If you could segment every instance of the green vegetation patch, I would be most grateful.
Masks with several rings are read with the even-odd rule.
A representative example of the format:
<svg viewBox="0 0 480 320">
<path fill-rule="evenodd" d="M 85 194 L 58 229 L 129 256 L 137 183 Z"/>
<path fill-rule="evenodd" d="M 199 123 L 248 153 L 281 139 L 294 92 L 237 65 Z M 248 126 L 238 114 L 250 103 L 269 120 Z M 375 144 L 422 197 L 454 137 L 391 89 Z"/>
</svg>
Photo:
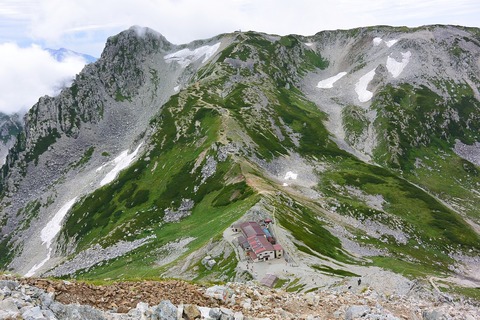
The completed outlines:
<svg viewBox="0 0 480 320">
<path fill-rule="evenodd" d="M 302 242 L 307 248 L 300 244 L 296 244 L 298 249 L 310 254 L 318 254 L 332 258 L 338 261 L 347 262 L 353 262 L 353 260 L 342 248 L 340 240 L 334 236 L 324 227 L 324 223 L 319 220 L 316 213 L 309 208 L 297 202 L 290 201 L 286 201 L 281 203 L 276 204 L 276 218 L 281 225 L 290 232 L 295 239 Z"/>
<path fill-rule="evenodd" d="M 285 291 L 290 292 L 300 292 L 305 286 L 305 284 L 300 283 L 300 279 L 299 278 L 295 278 L 286 285 L 285 290 Z"/>
<path fill-rule="evenodd" d="M 305 62 L 303 67 L 306 69 L 313 69 L 311 66 L 321 69 L 325 69 L 329 66 L 329 62 L 321 56 L 312 50 L 308 49 L 304 51 L 306 52 L 304 57 L 306 62 Z"/>
<path fill-rule="evenodd" d="M 448 282 L 441 282 L 444 284 L 449 287 L 446 288 L 442 286 L 440 286 L 440 290 L 444 292 L 450 293 L 454 293 L 461 296 L 473 299 L 477 304 L 480 300 L 480 287 L 464 287 L 456 285 L 454 285 Z"/>
<path fill-rule="evenodd" d="M 10 247 L 9 242 L 11 240 L 11 236 L 4 238 L 0 241 L 0 269 L 5 269 L 15 256 L 15 251 Z"/>
<path fill-rule="evenodd" d="M 39 138 L 38 140 L 35 144 L 33 148 L 26 156 L 26 160 L 29 162 L 33 160 L 37 163 L 38 161 L 38 157 L 46 151 L 48 150 L 48 147 L 55 143 L 58 138 L 60 138 L 60 134 L 56 128 L 50 129 L 52 128 L 48 128 L 48 134 L 45 136 Z"/>
<path fill-rule="evenodd" d="M 280 89 L 277 97 L 279 102 L 279 106 L 275 110 L 286 124 L 295 132 L 300 133 L 300 147 L 297 149 L 300 154 L 309 156 L 314 155 L 319 157 L 330 156 L 336 156 L 340 155 L 349 156 L 347 153 L 339 149 L 335 143 L 330 138 L 330 134 L 323 124 L 326 119 L 326 115 L 320 111 L 316 105 L 304 98 L 294 90 Z"/>
<path fill-rule="evenodd" d="M 406 177 L 417 184 L 421 185 L 430 192 L 448 203 L 453 204 L 458 208 L 463 208 L 464 212 L 475 220 L 480 218 L 480 213 L 478 209 L 480 206 L 480 197 L 476 192 L 478 185 L 480 185 L 480 169 L 472 163 L 460 158 L 450 150 L 440 152 L 433 146 L 428 148 L 419 148 L 414 152 L 416 164 L 414 172 L 406 174 Z"/>
<path fill-rule="evenodd" d="M 380 248 L 387 249 L 397 259 L 407 260 L 415 265 L 429 268 L 433 266 L 440 271 L 448 272 L 448 267 L 453 261 L 448 252 L 480 250 L 480 238 L 461 217 L 423 190 L 383 168 L 368 165 L 356 160 L 349 160 L 340 162 L 322 175 L 322 183 L 318 186 L 327 197 L 331 197 L 338 213 L 355 217 L 359 219 L 371 218 L 395 229 L 400 228 L 409 238 L 406 244 L 398 243 L 392 238 L 377 239 L 358 233 L 357 238 L 360 242 Z M 362 199 L 353 197 L 341 186 L 350 186 L 362 190 L 365 194 L 381 196 L 384 201 L 382 208 L 396 219 L 390 218 L 381 212 L 368 207 Z"/>
<path fill-rule="evenodd" d="M 354 273 L 350 272 L 346 270 L 339 269 L 335 269 L 329 266 L 323 265 L 313 265 L 312 267 L 317 270 L 327 275 L 331 275 L 343 277 L 360 277 L 360 276 Z"/>
<path fill-rule="evenodd" d="M 152 242 L 145 245 L 124 256 L 118 258 L 105 265 L 98 266 L 90 270 L 78 273 L 76 277 L 82 279 L 101 279 L 105 278 L 120 279 L 128 279 L 156 277 L 171 268 L 171 264 L 160 268 L 157 264 L 158 257 L 156 253 L 162 246 L 172 241 L 176 241 L 181 238 L 190 237 L 196 238 L 188 246 L 188 250 L 179 258 L 182 259 L 194 251 L 198 250 L 204 246 L 213 238 L 220 234 L 235 221 L 239 219 L 245 212 L 258 201 L 258 196 L 252 196 L 242 201 L 233 203 L 229 206 L 219 207 L 213 207 L 211 203 L 216 194 L 212 194 L 207 196 L 201 203 L 197 204 L 193 210 L 191 215 L 183 219 L 176 223 L 170 223 L 154 226 L 151 234 L 155 234 L 156 238 Z M 232 263 L 230 260 L 225 262 L 225 268 L 221 271 L 229 276 Z M 145 235 L 150 232 L 144 231 Z"/>
<path fill-rule="evenodd" d="M 197 275 L 193 281 L 198 281 L 207 280 L 212 281 L 212 279 L 217 279 L 212 282 L 223 282 L 234 281 L 236 276 L 236 269 L 238 261 L 237 260 L 234 252 L 231 252 L 230 255 L 225 258 L 223 256 L 215 257 L 216 264 L 210 269 L 206 268 L 206 266 L 199 262 L 195 265 Z"/>
<path fill-rule="evenodd" d="M 95 148 L 92 146 L 85 151 L 80 160 L 79 160 L 72 165 L 73 168 L 76 168 L 81 166 L 87 163 L 91 158 L 94 152 Z"/>
<path fill-rule="evenodd" d="M 196 159 L 203 150 L 209 146 L 216 136 L 216 131 L 219 125 L 219 115 L 209 112 L 202 112 L 203 118 L 199 120 L 203 129 L 209 138 L 205 143 L 196 148 L 192 148 L 188 139 L 184 138 L 175 144 L 176 130 L 168 124 L 158 130 L 163 134 L 157 134 L 153 139 L 160 139 L 155 149 L 150 152 L 151 161 L 147 162 L 142 158 L 120 174 L 117 180 L 110 184 L 97 190 L 77 204 L 72 209 L 72 213 L 66 222 L 64 231 L 67 239 L 78 239 L 78 251 L 101 238 L 105 245 L 112 244 L 124 238 L 125 234 L 120 227 L 125 223 L 129 223 L 129 229 L 139 230 L 146 225 L 155 225 L 162 221 L 165 209 L 179 207 L 182 198 L 191 199 L 197 202 L 211 191 L 223 188 L 214 179 L 213 183 L 201 185 L 197 193 L 193 191 L 194 183 L 196 179 L 191 173 Z M 153 170 L 155 162 L 162 164 L 157 169 Z M 218 176 L 227 169 L 217 171 Z M 200 168 L 195 172 L 198 176 Z"/>
<path fill-rule="evenodd" d="M 476 189 L 480 181 L 478 177 L 479 168 L 455 155 L 452 150 L 458 140 L 469 146 L 480 140 L 480 103 L 475 99 L 473 91 L 468 84 L 446 81 L 432 80 L 438 91 L 442 92 L 446 98 L 423 86 L 417 88 L 407 84 L 385 87 L 375 100 L 372 106 L 377 110 L 378 116 L 375 123 L 379 143 L 374 152 L 375 159 L 379 163 L 402 173 L 405 177 L 421 186 L 437 197 L 448 203 L 453 203 L 475 219 L 479 219 L 478 206 L 480 202 L 480 197 L 472 191 Z"/>
<path fill-rule="evenodd" d="M 216 207 L 217 206 L 225 206 L 230 204 L 233 202 L 242 200 L 248 197 L 253 194 L 253 190 L 247 185 L 245 181 L 241 181 L 241 182 L 229 185 L 224 187 L 218 195 L 213 201 L 212 205 Z"/>
<path fill-rule="evenodd" d="M 438 83 L 439 88 L 446 91 L 453 99 L 446 101 L 436 93 L 425 87 L 415 88 L 408 84 L 403 84 L 397 87 L 388 86 L 379 93 L 372 106 L 379 113 L 375 123 L 378 133 L 379 145 L 375 151 L 375 157 L 380 163 L 409 172 L 414 169 L 413 165 L 415 161 L 414 152 L 418 147 L 434 147 L 443 150 L 453 147 L 456 138 L 468 145 L 480 140 L 480 103 L 475 99 L 471 90 L 465 86 L 456 86 L 450 83 Z"/>
<path fill-rule="evenodd" d="M 151 125 L 157 129 L 151 138 L 153 148 L 128 168 L 121 172 L 115 181 L 97 190 L 75 205 L 66 221 L 62 234 L 65 239 L 75 239 L 76 251 L 81 251 L 96 243 L 106 247 L 123 240 L 130 241 L 155 235 L 150 242 L 125 255 L 102 265 L 78 272 L 76 276 L 84 279 L 113 278 L 142 278 L 156 276 L 170 267 L 160 267 L 156 261 L 161 258 L 160 247 L 183 238 L 194 238 L 181 258 L 207 244 L 210 240 L 220 236 L 224 230 L 240 217 L 258 201 L 258 197 L 242 178 L 240 167 L 229 159 L 217 160 L 217 141 L 221 123 L 221 114 L 212 107 L 203 105 L 203 101 L 218 101 L 219 99 L 197 91 L 202 98 L 202 102 L 194 95 L 181 96 L 176 95 L 167 103 L 159 116 L 152 120 Z M 230 258 L 219 262 L 215 269 L 228 278 L 232 277 L 234 261 Z M 190 201 L 194 205 L 183 214 L 181 219 L 167 222 L 163 219 L 167 213 L 181 210 L 181 206 Z M 208 158 L 216 160 L 216 168 L 211 176 L 205 178 L 203 170 Z M 225 181 L 235 181 L 228 185 Z"/>
<path fill-rule="evenodd" d="M 345 107 L 342 111 L 343 128 L 344 128 L 346 135 L 346 139 L 350 144 L 354 144 L 363 134 L 368 127 L 369 122 L 366 113 L 367 111 L 364 109 L 354 105 L 350 105 Z"/>
<path fill-rule="evenodd" d="M 446 270 L 443 268 L 440 270 L 434 265 L 427 263 L 418 263 L 406 261 L 405 257 L 392 257 L 379 256 L 375 257 L 371 257 L 372 261 L 373 261 L 372 265 L 378 266 L 392 271 L 412 279 L 424 278 L 430 275 L 434 275 L 441 276 L 445 274 Z"/>
</svg>

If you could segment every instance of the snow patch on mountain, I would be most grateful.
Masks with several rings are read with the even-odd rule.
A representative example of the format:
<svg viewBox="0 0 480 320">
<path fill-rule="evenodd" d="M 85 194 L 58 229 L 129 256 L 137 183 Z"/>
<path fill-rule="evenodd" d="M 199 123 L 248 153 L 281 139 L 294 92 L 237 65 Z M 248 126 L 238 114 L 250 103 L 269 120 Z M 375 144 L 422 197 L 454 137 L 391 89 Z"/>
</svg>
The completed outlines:
<svg viewBox="0 0 480 320">
<path fill-rule="evenodd" d="M 167 63 L 174 61 L 176 62 L 184 68 L 193 62 L 198 60 L 204 56 L 202 63 L 204 63 L 214 55 L 221 45 L 220 41 L 212 46 L 206 45 L 193 50 L 186 48 L 176 52 L 166 55 L 164 58 Z"/>
<path fill-rule="evenodd" d="M 317 85 L 318 88 L 322 88 L 326 89 L 328 88 L 332 88 L 334 83 L 340 79 L 348 73 L 346 72 L 341 72 L 336 75 L 326 79 L 319 81 Z"/>
<path fill-rule="evenodd" d="M 410 61 L 411 53 L 412 52 L 408 51 L 404 53 L 402 51 L 401 56 L 402 54 L 402 59 L 399 63 L 395 58 L 392 58 L 390 54 L 387 58 L 387 62 L 386 65 L 387 69 L 394 78 L 397 78 L 402 72 L 409 62 Z"/>
<path fill-rule="evenodd" d="M 67 213 L 72 206 L 75 202 L 77 198 L 75 197 L 69 201 L 63 206 L 60 209 L 41 231 L 41 235 L 42 243 L 46 244 L 48 248 L 50 248 L 52 241 L 59 232 L 60 231 L 62 222 Z"/>
<path fill-rule="evenodd" d="M 357 93 L 359 101 L 362 102 L 366 102 L 370 100 L 373 96 L 373 94 L 371 91 L 367 90 L 368 84 L 369 86 L 370 81 L 372 81 L 375 75 L 375 69 L 373 69 L 359 79 L 355 86 L 355 92 Z"/>
<path fill-rule="evenodd" d="M 386 46 L 390 48 L 391 47 L 398 42 L 398 39 L 394 39 L 387 41 L 386 41 L 379 37 L 375 37 L 372 42 L 374 46 L 378 46 L 382 43 L 385 43 Z"/>
<path fill-rule="evenodd" d="M 382 38 L 379 37 L 375 37 L 373 40 L 373 45 L 375 46 L 379 46 L 382 42 L 383 41 Z"/>
<path fill-rule="evenodd" d="M 296 180 L 298 175 L 298 174 L 291 171 L 287 171 L 285 175 L 284 180 Z M 283 186 L 288 186 L 288 183 L 284 182 L 286 183 L 283 183 Z"/>
<path fill-rule="evenodd" d="M 388 46 L 386 47 L 391 47 L 398 42 L 398 39 L 392 39 L 394 40 L 385 41 L 385 44 Z"/>
<path fill-rule="evenodd" d="M 26 277 L 30 277 L 34 275 L 37 270 L 39 269 L 50 259 L 52 250 L 51 245 L 53 240 L 61 230 L 62 222 L 67 213 L 73 205 L 77 198 L 75 197 L 69 201 L 59 209 L 55 215 L 47 224 L 41 231 L 41 236 L 42 244 L 45 244 L 48 250 L 47 257 L 39 263 L 34 265 L 25 275 Z"/>
<path fill-rule="evenodd" d="M 129 166 L 135 158 L 139 150 L 143 143 L 141 143 L 135 150 L 135 151 L 129 154 L 129 149 L 125 150 L 118 156 L 114 160 L 109 163 L 111 164 L 115 164 L 115 167 L 109 172 L 107 174 L 100 182 L 100 186 L 103 186 L 111 182 L 115 179 L 119 172 Z M 96 170 L 99 171 L 105 166 L 103 166 L 99 168 Z"/>
<path fill-rule="evenodd" d="M 40 269 L 49 259 L 50 261 L 51 255 L 51 249 L 49 249 L 48 253 L 46 258 L 37 264 L 34 265 L 25 275 L 25 277 L 32 277 L 38 269 Z"/>
<path fill-rule="evenodd" d="M 285 175 L 284 179 L 287 180 L 296 180 L 298 175 L 298 174 L 291 171 L 288 171 Z"/>
</svg>

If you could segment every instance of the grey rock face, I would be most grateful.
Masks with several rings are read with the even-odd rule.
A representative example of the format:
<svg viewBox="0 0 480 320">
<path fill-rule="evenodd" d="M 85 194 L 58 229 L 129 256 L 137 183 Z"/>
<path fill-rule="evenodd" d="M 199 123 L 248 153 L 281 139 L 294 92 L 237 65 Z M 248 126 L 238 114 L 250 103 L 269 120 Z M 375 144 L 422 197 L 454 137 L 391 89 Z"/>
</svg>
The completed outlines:
<svg viewBox="0 0 480 320">
<path fill-rule="evenodd" d="M 347 309 L 345 315 L 345 320 L 351 320 L 365 316 L 366 314 L 370 312 L 370 308 L 367 306 L 362 306 L 358 305 L 356 306 L 352 306 Z"/>
<path fill-rule="evenodd" d="M 50 310 L 60 319 L 64 319 L 81 320 L 85 319 L 98 320 L 102 320 L 107 319 L 102 312 L 89 306 L 81 305 L 64 305 L 56 302 L 51 305 Z"/>
<path fill-rule="evenodd" d="M 156 313 L 158 315 L 159 319 L 172 320 L 176 320 L 177 318 L 177 307 L 170 302 L 169 300 L 164 300 L 166 301 L 163 301 L 157 306 Z"/>
<path fill-rule="evenodd" d="M 190 215 L 191 214 L 191 210 L 194 206 L 194 201 L 190 199 L 182 199 L 180 206 L 176 210 L 171 208 L 169 208 L 165 209 L 164 221 L 167 222 L 177 222 L 181 219 Z"/>
<path fill-rule="evenodd" d="M 423 319 L 426 320 L 447 320 L 450 318 L 442 313 L 444 312 L 433 310 L 431 311 L 424 311 L 422 314 Z"/>
<path fill-rule="evenodd" d="M 10 290 L 14 290 L 16 288 L 17 284 L 16 282 L 9 280 L 0 280 L 0 290 L 2 287 L 4 291 L 6 287 L 7 288 Z"/>
<path fill-rule="evenodd" d="M 221 308 L 211 308 L 209 311 L 209 317 L 215 319 L 220 319 L 221 315 L 222 317 L 222 313 L 220 309 Z"/>
<path fill-rule="evenodd" d="M 43 306 L 47 308 L 54 302 L 53 295 L 52 293 L 41 293 L 39 296 L 40 301 Z"/>
<path fill-rule="evenodd" d="M 11 115 L 7 115 L 0 112 L 0 166 L 4 164 L 9 150 L 15 144 L 17 135 L 21 130 L 23 126 L 22 122 L 18 114 Z"/>
<path fill-rule="evenodd" d="M 151 238 L 149 237 L 130 242 L 124 241 L 120 241 L 116 244 L 107 248 L 103 248 L 98 244 L 81 252 L 74 258 L 62 264 L 45 275 L 49 276 L 55 276 L 57 277 L 74 273 L 79 270 L 85 269 L 93 266 L 103 261 L 113 259 L 137 248 L 147 243 Z"/>
<path fill-rule="evenodd" d="M 217 162 L 212 156 L 208 156 L 205 164 L 201 171 L 202 176 L 202 180 L 201 183 L 204 183 L 206 180 L 208 178 L 214 174 L 215 174 L 216 170 Z"/>
<path fill-rule="evenodd" d="M 0 301 L 0 311 L 3 312 L 5 317 L 9 316 L 8 315 L 13 317 L 19 314 L 19 310 L 13 298 L 7 298 L 7 299 Z"/>
<path fill-rule="evenodd" d="M 37 307 L 30 308 L 26 310 L 22 313 L 22 317 L 26 320 L 45 320 L 47 319 L 43 314 L 39 306 L 35 306 Z"/>
<path fill-rule="evenodd" d="M 133 27 L 119 35 L 108 38 L 105 49 L 99 62 L 99 75 L 105 87 L 107 92 L 112 98 L 116 98 L 122 100 L 129 99 L 138 93 L 140 86 L 144 84 L 146 76 L 143 65 L 148 56 L 160 51 L 167 51 L 173 48 L 173 45 L 169 42 L 160 34 L 148 28 Z"/>
</svg>

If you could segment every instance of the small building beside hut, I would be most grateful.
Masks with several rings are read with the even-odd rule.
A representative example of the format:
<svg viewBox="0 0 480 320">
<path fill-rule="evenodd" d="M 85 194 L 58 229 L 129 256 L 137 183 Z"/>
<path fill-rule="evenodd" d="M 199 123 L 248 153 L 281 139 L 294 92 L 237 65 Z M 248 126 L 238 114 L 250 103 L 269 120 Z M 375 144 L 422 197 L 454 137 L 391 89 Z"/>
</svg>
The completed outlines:
<svg viewBox="0 0 480 320">
<path fill-rule="evenodd" d="M 273 247 L 275 254 L 275 258 L 279 258 L 283 256 L 284 255 L 284 251 L 282 246 L 279 244 L 274 244 Z"/>
<path fill-rule="evenodd" d="M 231 230 L 234 232 L 238 232 L 242 231 L 240 229 L 240 223 L 235 223 L 231 225 Z"/>
</svg>

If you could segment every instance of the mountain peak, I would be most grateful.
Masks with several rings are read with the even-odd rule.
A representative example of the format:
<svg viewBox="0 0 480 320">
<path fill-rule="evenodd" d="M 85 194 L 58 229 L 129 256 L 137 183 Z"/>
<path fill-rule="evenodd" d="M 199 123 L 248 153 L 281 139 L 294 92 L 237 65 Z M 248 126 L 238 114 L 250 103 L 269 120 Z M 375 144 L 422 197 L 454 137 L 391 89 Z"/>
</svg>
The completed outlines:
<svg viewBox="0 0 480 320">
<path fill-rule="evenodd" d="M 103 52 L 102 53 L 102 58 L 106 55 L 110 55 L 125 52 L 135 53 L 136 55 L 151 54 L 160 51 L 168 51 L 174 46 L 162 35 L 158 32 L 148 27 L 133 26 L 128 29 L 114 36 L 108 38 Z"/>
<path fill-rule="evenodd" d="M 167 41 L 165 37 L 162 34 L 155 30 L 148 27 L 144 27 L 136 25 L 132 25 L 128 30 L 129 31 L 133 31 L 140 37 L 146 37 L 150 36 L 160 38 L 165 40 L 166 41 Z"/>
</svg>

